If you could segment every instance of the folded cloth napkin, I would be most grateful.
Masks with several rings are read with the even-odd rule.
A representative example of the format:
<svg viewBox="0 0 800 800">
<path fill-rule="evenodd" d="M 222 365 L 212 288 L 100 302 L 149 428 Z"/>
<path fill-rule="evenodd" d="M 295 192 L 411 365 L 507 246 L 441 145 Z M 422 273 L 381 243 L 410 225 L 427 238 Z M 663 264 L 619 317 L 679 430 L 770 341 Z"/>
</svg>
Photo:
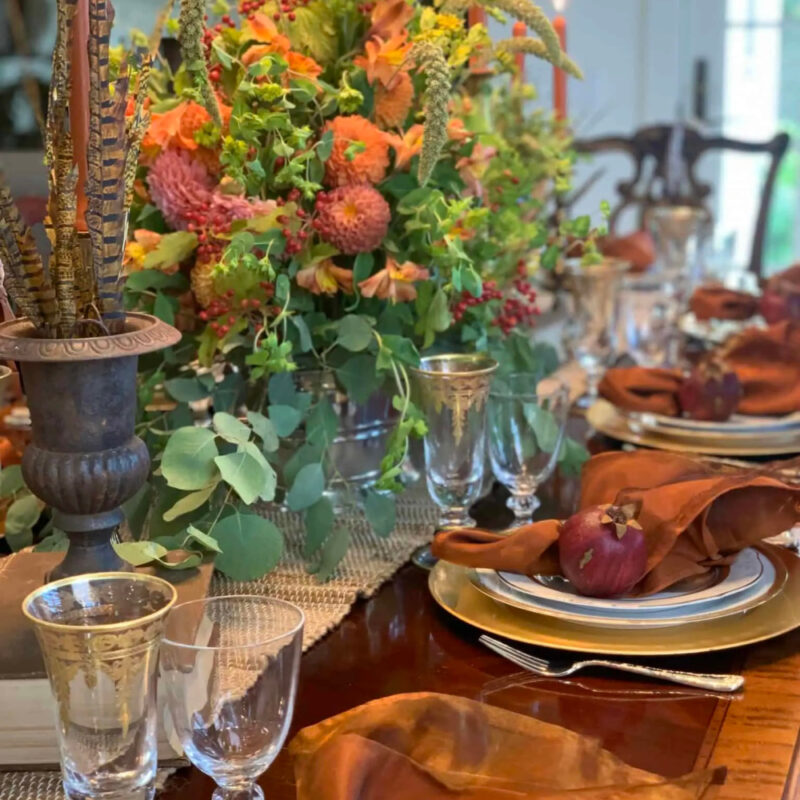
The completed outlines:
<svg viewBox="0 0 800 800">
<path fill-rule="evenodd" d="M 678 393 L 683 380 L 680 370 L 662 368 L 620 367 L 607 370 L 598 387 L 599 394 L 617 407 L 632 411 L 650 412 L 676 417 L 680 412 L 678 401 Z"/>
<path fill-rule="evenodd" d="M 796 294 L 800 294 L 800 263 L 793 265 L 779 273 L 775 274 L 767 281 L 766 288 L 783 295 Z"/>
<path fill-rule="evenodd" d="M 697 319 L 703 321 L 711 319 L 734 320 L 745 320 L 755 315 L 758 309 L 758 298 L 748 293 L 728 289 L 721 285 L 699 286 L 690 297 L 689 307 Z"/>
<path fill-rule="evenodd" d="M 656 255 L 654 241 L 649 232 L 645 231 L 637 231 L 624 236 L 608 236 L 601 239 L 598 244 L 601 253 L 607 257 L 620 259 L 629 262 L 633 272 L 640 272 L 646 270 L 655 260 Z"/>
<path fill-rule="evenodd" d="M 700 461 L 682 455 L 651 451 L 605 453 L 595 456 L 583 467 L 579 508 L 609 503 L 640 506 L 637 518 L 643 528 L 648 550 L 647 572 L 634 591 L 641 594 L 655 593 L 685 578 L 707 572 L 711 567 L 730 562 L 741 549 L 788 530 L 800 522 L 800 483 L 791 484 L 777 477 L 773 469 L 743 470 Z M 437 532 L 432 550 L 438 558 L 467 566 L 526 574 L 558 574 L 558 521 L 548 520 L 527 525 L 504 535 L 469 529 Z"/>
<path fill-rule="evenodd" d="M 298 800 L 540 800 L 555 800 L 573 796 L 603 800 L 695 800 L 710 798 L 715 786 L 724 782 L 725 768 L 701 771 L 671 780 L 628 766 L 594 740 L 547 722 L 461 697 L 429 693 L 395 695 L 379 699 L 300 731 L 289 746 L 294 759 Z"/>
<path fill-rule="evenodd" d="M 733 338 L 721 348 L 720 355 L 735 371 L 742 386 L 743 394 L 737 410 L 741 413 L 755 415 L 783 415 L 800 411 L 800 322 L 787 320 L 773 325 L 766 329 L 750 328 Z"/>
</svg>

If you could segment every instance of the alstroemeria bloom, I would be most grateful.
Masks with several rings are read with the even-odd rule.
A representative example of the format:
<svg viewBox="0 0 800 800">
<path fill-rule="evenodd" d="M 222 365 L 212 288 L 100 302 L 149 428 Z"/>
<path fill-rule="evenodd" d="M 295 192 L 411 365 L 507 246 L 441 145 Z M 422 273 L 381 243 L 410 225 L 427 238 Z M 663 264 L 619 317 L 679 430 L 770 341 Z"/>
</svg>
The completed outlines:
<svg viewBox="0 0 800 800">
<path fill-rule="evenodd" d="M 368 32 L 368 37 L 376 36 L 385 39 L 401 34 L 414 16 L 414 8 L 405 0 L 378 0 L 374 4 L 371 13 L 372 26 Z"/>
<path fill-rule="evenodd" d="M 284 54 L 290 50 L 290 43 L 287 37 L 279 33 L 278 29 L 271 18 L 263 12 L 257 12 L 249 17 L 244 24 L 243 29 L 245 40 L 250 40 L 270 45 L 273 52 Z"/>
<path fill-rule="evenodd" d="M 303 55 L 294 51 L 290 51 L 285 55 L 288 66 L 288 71 L 291 77 L 305 77 L 314 80 L 322 73 L 323 69 L 314 59 Z"/>
<path fill-rule="evenodd" d="M 296 277 L 298 285 L 316 295 L 325 294 L 332 295 L 342 291 L 347 294 L 353 294 L 353 271 L 336 266 L 329 258 L 298 271 Z"/>
<path fill-rule="evenodd" d="M 459 159 L 456 166 L 462 179 L 468 187 L 466 193 L 482 199 L 484 191 L 481 180 L 489 166 L 491 160 L 496 154 L 497 150 L 493 147 L 487 147 L 478 142 L 475 146 L 470 156 Z"/>
<path fill-rule="evenodd" d="M 415 281 L 429 279 L 429 271 L 410 261 L 400 264 L 394 259 L 388 256 L 385 268 L 358 284 L 360 290 L 363 296 L 370 298 L 388 299 L 393 302 L 402 302 L 413 301 L 418 296 L 414 285 Z"/>
<path fill-rule="evenodd" d="M 412 45 L 407 40 L 406 34 L 402 33 L 385 41 L 379 37 L 367 41 L 365 45 L 365 55 L 356 57 L 353 61 L 355 65 L 364 68 L 368 80 L 372 85 L 378 80 L 385 88 L 391 88 L 402 68 Z"/>
<path fill-rule="evenodd" d="M 389 137 L 390 146 L 395 150 L 395 168 L 399 170 L 403 169 L 408 166 L 412 158 L 421 151 L 424 135 L 424 128 L 422 124 L 413 124 L 405 133 L 402 137 L 394 135 Z"/>
</svg>

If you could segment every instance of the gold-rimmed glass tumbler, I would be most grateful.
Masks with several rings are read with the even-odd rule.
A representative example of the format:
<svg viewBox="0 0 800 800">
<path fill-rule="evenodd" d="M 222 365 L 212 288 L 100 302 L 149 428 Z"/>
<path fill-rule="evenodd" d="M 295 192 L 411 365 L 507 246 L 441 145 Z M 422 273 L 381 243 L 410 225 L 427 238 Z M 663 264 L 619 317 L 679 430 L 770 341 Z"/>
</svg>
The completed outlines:
<svg viewBox="0 0 800 800">
<path fill-rule="evenodd" d="M 416 398 L 427 419 L 428 432 L 424 438 L 426 480 L 430 496 L 441 509 L 439 528 L 470 525 L 469 507 L 479 498 L 483 484 L 485 467 L 486 411 L 491 377 L 498 365 L 494 360 L 482 354 L 451 354 L 422 358 L 419 367 L 413 370 Z"/>
<path fill-rule="evenodd" d="M 150 800 L 154 796 L 157 764 L 157 733 L 156 688 L 158 650 L 165 618 L 177 595 L 173 586 L 158 577 L 132 573 L 98 573 L 72 577 L 51 583 L 32 592 L 23 602 L 23 612 L 33 624 L 40 644 L 55 703 L 64 791 L 69 800 Z"/>
</svg>

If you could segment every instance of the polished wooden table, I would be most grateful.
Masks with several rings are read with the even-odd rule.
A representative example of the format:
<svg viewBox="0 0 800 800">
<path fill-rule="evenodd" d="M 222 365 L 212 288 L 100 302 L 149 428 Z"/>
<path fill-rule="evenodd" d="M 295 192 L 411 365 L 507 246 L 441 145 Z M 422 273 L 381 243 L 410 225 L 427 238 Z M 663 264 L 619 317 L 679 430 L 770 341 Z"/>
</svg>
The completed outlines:
<svg viewBox="0 0 800 800">
<path fill-rule="evenodd" d="M 706 672 L 744 671 L 747 681 L 744 693 L 732 699 L 616 674 L 590 673 L 559 681 L 540 679 L 520 671 L 476 642 L 479 632 L 455 620 L 438 607 L 427 592 L 427 573 L 411 565 L 403 567 L 372 599 L 358 603 L 341 625 L 304 655 L 292 732 L 376 698 L 404 692 L 432 691 L 460 695 L 498 705 L 599 739 L 603 746 L 631 765 L 673 778 L 707 766 L 728 766 L 728 779 L 717 797 L 729 800 L 795 800 L 800 794 L 800 631 L 755 647 L 710 655 L 657 660 L 657 665 Z M 179 770 L 159 797 L 163 800 L 207 800 L 214 784 L 194 769 Z M 291 800 L 295 795 L 291 762 L 285 749 L 261 781 L 268 800 Z M 574 507 L 577 489 L 574 482 L 553 481 L 539 515 L 548 516 Z"/>
</svg>

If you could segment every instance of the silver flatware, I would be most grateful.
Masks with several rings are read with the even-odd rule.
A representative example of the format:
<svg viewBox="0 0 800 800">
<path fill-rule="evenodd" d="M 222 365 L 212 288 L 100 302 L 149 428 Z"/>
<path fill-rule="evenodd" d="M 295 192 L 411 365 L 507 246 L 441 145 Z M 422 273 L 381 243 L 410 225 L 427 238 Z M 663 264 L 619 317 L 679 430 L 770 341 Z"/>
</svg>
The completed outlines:
<svg viewBox="0 0 800 800">
<path fill-rule="evenodd" d="M 729 693 L 738 691 L 743 687 L 745 680 L 743 676 L 730 674 L 701 674 L 598 659 L 591 659 L 569 663 L 548 661 L 523 652 L 487 635 L 481 635 L 479 641 L 488 648 L 520 667 L 543 677 L 565 677 L 588 667 L 600 667 L 639 675 L 717 692 Z"/>
</svg>

